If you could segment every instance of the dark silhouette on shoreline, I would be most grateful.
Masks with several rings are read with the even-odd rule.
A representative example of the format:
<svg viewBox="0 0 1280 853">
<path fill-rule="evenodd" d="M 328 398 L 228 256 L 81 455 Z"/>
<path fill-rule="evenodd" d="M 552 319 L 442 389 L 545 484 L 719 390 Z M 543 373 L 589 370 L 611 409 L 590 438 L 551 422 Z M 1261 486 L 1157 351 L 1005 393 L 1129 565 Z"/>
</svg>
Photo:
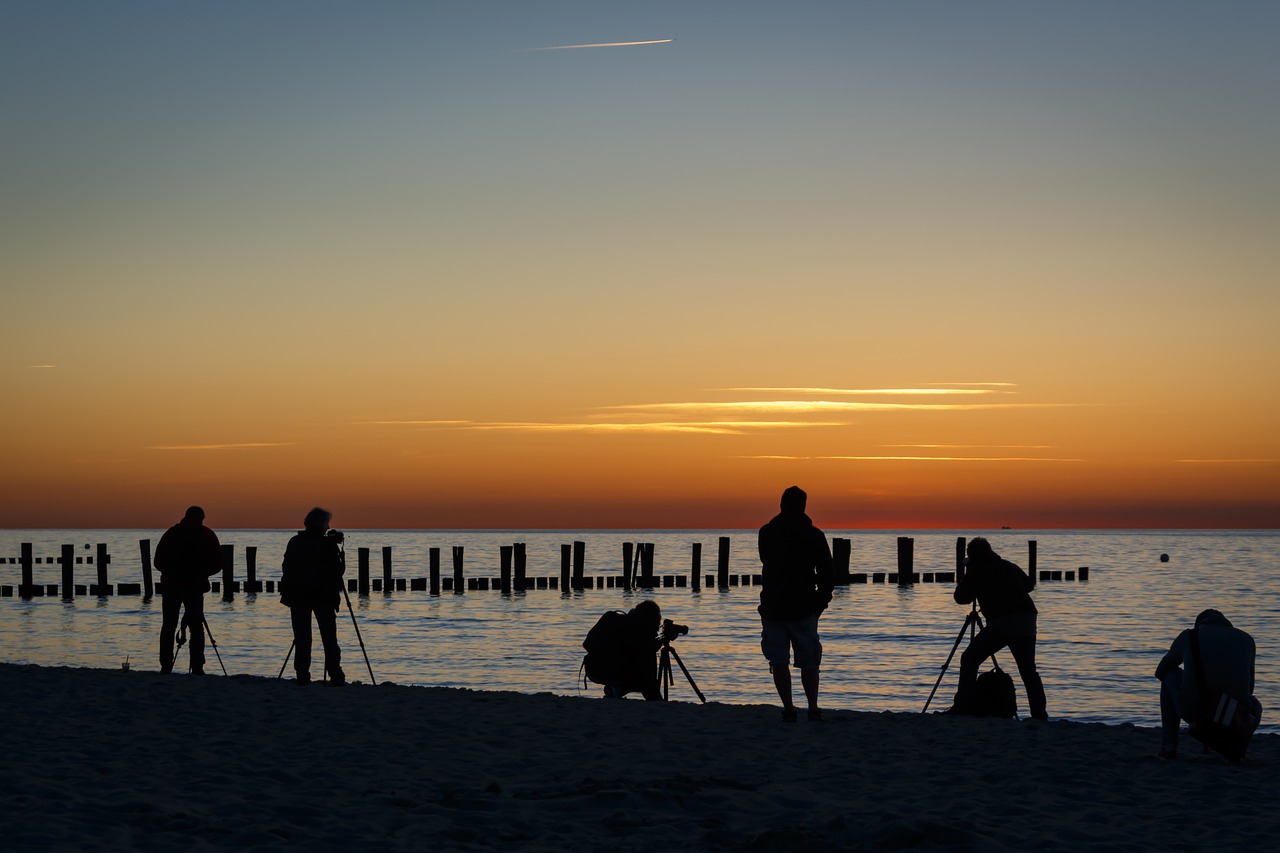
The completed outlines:
<svg viewBox="0 0 1280 853">
<path fill-rule="evenodd" d="M 220 561 L 220 543 L 214 531 L 204 525 L 205 512 L 200 506 L 190 506 L 182 520 L 168 529 L 157 544 L 154 563 L 161 574 L 162 620 L 159 655 L 161 671 L 167 673 L 172 671 L 175 656 L 174 645 L 175 635 L 180 623 L 189 634 L 190 673 L 198 676 L 204 674 L 204 595 L 210 588 L 208 578 L 218 572 Z"/>
</svg>

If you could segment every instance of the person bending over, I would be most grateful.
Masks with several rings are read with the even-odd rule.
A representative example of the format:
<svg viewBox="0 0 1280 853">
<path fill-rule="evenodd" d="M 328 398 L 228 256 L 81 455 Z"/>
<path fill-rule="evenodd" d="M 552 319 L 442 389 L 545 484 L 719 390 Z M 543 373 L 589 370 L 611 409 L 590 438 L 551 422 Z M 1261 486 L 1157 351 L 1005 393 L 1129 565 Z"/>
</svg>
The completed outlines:
<svg viewBox="0 0 1280 853">
<path fill-rule="evenodd" d="M 659 701 L 663 699 L 657 676 L 656 653 L 663 641 L 660 631 L 662 616 L 659 604 L 645 599 L 628 612 L 610 611 L 603 614 L 584 640 L 583 645 L 587 652 L 584 662 L 586 678 L 604 686 L 604 695 L 609 698 L 621 698 L 630 693 L 640 693 L 648 701 Z"/>
<path fill-rule="evenodd" d="M 342 577 L 345 569 L 340 545 L 344 538 L 340 531 L 328 529 L 333 514 L 323 508 L 315 507 L 305 516 L 304 529 L 290 539 L 283 559 L 281 587 L 281 603 L 290 608 L 295 653 L 294 664 L 297 684 L 309 684 L 312 643 L 311 622 L 313 615 L 320 634 L 325 656 L 324 667 L 333 685 L 345 684 L 345 676 L 340 664 L 341 653 L 336 634 L 336 613 L 340 606 Z"/>
<path fill-rule="evenodd" d="M 958 689 L 952 707 L 943 713 L 966 714 L 973 712 L 976 680 L 979 667 L 986 659 L 1007 646 L 1014 659 L 1026 691 L 1030 717 L 1040 720 L 1047 719 L 1045 691 L 1036 667 L 1037 610 L 1029 594 L 1036 583 L 1019 566 L 1000 557 L 985 538 L 977 537 L 969 542 L 966 572 L 954 591 L 954 600 L 960 604 L 978 603 L 986 623 L 962 654 Z"/>
</svg>

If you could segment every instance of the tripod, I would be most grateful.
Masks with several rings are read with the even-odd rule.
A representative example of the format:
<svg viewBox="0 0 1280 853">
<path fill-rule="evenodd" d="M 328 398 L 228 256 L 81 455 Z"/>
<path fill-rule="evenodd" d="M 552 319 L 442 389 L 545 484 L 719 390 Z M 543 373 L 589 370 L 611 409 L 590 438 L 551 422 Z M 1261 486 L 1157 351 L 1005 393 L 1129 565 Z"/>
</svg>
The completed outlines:
<svg viewBox="0 0 1280 853">
<path fill-rule="evenodd" d="M 942 665 L 937 679 L 921 712 L 926 712 L 939 687 L 941 682 L 947 671 L 960 643 L 963 639 L 966 631 L 968 630 L 971 642 L 984 625 L 975 600 L 965 619 L 948 656 Z M 998 666 L 993 653 L 991 657 L 992 662 Z"/>
<path fill-rule="evenodd" d="M 669 639 L 664 636 L 662 640 L 658 673 L 659 681 L 662 686 L 664 701 L 668 700 L 669 688 L 674 682 L 673 672 L 671 666 L 671 658 L 675 660 L 694 692 L 702 703 L 706 703 L 706 698 L 701 692 L 678 654 L 672 646 Z"/>
<path fill-rule="evenodd" d="M 216 641 L 213 636 L 206 617 L 202 614 L 201 618 L 205 633 L 208 638 L 218 660 L 225 677 L 228 674 L 220 655 Z M 186 632 L 188 628 L 188 615 L 184 609 L 179 630 L 176 640 L 176 645 L 175 660 L 186 640 Z"/>
</svg>

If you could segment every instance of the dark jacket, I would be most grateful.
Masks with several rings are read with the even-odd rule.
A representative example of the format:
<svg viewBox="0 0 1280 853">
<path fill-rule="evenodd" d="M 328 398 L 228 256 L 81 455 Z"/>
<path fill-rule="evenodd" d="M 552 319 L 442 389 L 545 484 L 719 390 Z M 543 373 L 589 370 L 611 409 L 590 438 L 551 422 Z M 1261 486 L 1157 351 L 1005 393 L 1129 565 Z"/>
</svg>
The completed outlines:
<svg viewBox="0 0 1280 853">
<path fill-rule="evenodd" d="M 165 531 L 157 545 L 154 558 L 154 566 L 161 572 L 164 591 L 191 592 L 207 592 L 211 588 L 207 578 L 218 573 L 221 565 L 220 543 L 215 533 L 198 520 L 185 518 Z"/>
<path fill-rule="evenodd" d="M 1247 699 L 1253 696 L 1256 647 L 1253 638 L 1246 632 L 1236 628 L 1219 613 L 1199 618 L 1195 629 L 1199 642 L 1206 686 L 1211 692 L 1223 692 L 1239 699 Z M 1178 705 L 1184 719 L 1190 722 L 1196 722 L 1200 701 L 1199 692 L 1192 662 L 1191 629 L 1186 629 L 1177 636 L 1160 662 L 1155 673 L 1157 678 L 1161 678 L 1178 667 L 1183 667 L 1180 683 Z"/>
<path fill-rule="evenodd" d="M 340 603 L 342 578 L 345 568 L 337 540 L 326 536 L 324 532 L 304 529 L 292 537 L 287 546 L 282 565 L 281 601 L 285 606 L 322 607 L 337 610 Z"/>
<path fill-rule="evenodd" d="M 803 618 L 813 614 L 821 614 L 831 600 L 834 584 L 833 560 L 825 535 L 803 511 L 785 511 L 778 514 L 760 529 L 758 540 L 759 553 L 763 568 L 763 582 L 758 610 L 764 618 L 781 621 Z"/>
<path fill-rule="evenodd" d="M 984 616 L 989 620 L 1013 615 L 1038 612 L 1029 594 L 1036 584 L 1017 564 L 998 558 L 977 562 L 971 561 L 963 578 L 957 585 L 953 595 L 955 602 L 962 604 L 968 604 L 976 599 Z"/>
</svg>

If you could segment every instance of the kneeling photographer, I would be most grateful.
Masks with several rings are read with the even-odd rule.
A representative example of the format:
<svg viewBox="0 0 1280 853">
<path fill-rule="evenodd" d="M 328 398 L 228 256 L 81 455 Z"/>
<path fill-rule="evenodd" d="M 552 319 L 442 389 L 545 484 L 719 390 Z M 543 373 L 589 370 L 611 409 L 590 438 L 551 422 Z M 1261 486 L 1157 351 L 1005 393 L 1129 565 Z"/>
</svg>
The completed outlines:
<svg viewBox="0 0 1280 853">
<path fill-rule="evenodd" d="M 604 686 L 604 696 L 611 698 L 621 698 L 630 693 L 640 693 L 648 701 L 663 701 L 658 675 L 656 655 L 665 642 L 689 631 L 687 627 L 662 618 L 660 607 L 652 599 L 639 602 L 631 611 L 609 611 L 603 614 L 584 639 L 583 646 L 587 652 L 583 665 L 587 679 Z"/>
</svg>

